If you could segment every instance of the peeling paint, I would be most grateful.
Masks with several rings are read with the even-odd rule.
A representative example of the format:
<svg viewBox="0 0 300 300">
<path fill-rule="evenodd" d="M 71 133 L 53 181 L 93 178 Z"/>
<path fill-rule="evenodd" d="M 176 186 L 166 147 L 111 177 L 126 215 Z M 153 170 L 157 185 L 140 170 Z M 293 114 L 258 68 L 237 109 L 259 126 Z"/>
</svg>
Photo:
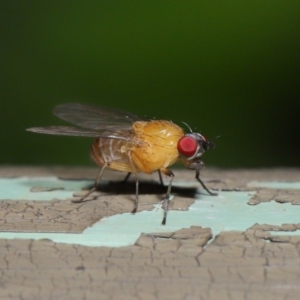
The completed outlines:
<svg viewBox="0 0 300 300">
<path fill-rule="evenodd" d="M 284 223 L 299 223 L 299 211 L 288 203 L 284 205 L 274 202 L 262 202 L 257 206 L 246 205 L 254 197 L 256 192 L 219 191 L 219 195 L 215 197 L 200 193 L 195 194 L 195 201 L 187 211 L 169 211 L 167 226 L 161 226 L 162 210 L 159 204 L 149 211 L 141 211 L 134 215 L 127 213 L 118 214 L 102 219 L 78 234 L 63 232 L 64 233 L 40 232 L 0 232 L 0 238 L 11 239 L 15 238 L 30 239 L 49 239 L 55 242 L 85 245 L 90 246 L 104 246 L 119 247 L 133 244 L 141 233 L 174 231 L 194 225 L 211 228 L 214 237 L 223 231 L 244 231 L 255 223 L 266 223 L 276 225 L 280 225 Z M 82 180 L 60 180 L 55 177 L 22 177 L 10 179 L 0 179 L 0 198 L 19 200 L 24 199 L 29 199 L 49 201 L 54 198 L 59 199 L 66 199 L 83 188 L 91 185 L 92 181 Z M 34 185 L 46 190 L 39 192 L 29 192 Z M 141 195 L 140 198 L 141 204 L 147 195 Z M 190 186 L 190 182 L 181 182 L 179 184 Z M 75 204 L 69 203 L 70 207 L 75 208 Z M 62 186 L 65 190 L 56 190 Z M 117 200 L 122 203 L 122 196 Z M 46 189 L 55 189 L 50 192 Z"/>
</svg>

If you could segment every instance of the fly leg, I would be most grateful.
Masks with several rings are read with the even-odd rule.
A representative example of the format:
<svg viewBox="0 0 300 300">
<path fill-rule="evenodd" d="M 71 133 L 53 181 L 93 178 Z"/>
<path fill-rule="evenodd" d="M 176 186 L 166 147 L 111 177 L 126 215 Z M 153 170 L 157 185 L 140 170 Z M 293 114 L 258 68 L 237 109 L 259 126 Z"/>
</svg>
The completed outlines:
<svg viewBox="0 0 300 300">
<path fill-rule="evenodd" d="M 164 184 L 161 172 L 162 171 L 158 170 L 160 185 L 163 186 L 164 186 Z M 122 182 L 123 183 L 125 184 L 127 182 L 131 175 L 131 172 L 128 172 L 126 176 Z"/>
<path fill-rule="evenodd" d="M 158 170 L 159 178 L 161 187 L 162 186 L 163 188 L 164 184 L 162 176 L 161 171 L 161 170 Z"/>
<path fill-rule="evenodd" d="M 200 178 L 200 171 L 198 170 L 196 171 L 196 175 L 195 177 L 197 180 L 202 186 L 205 190 L 207 192 L 211 195 L 213 196 L 217 196 L 219 194 L 217 193 L 211 192 L 205 185 L 201 179 Z"/>
<path fill-rule="evenodd" d="M 76 200 L 72 200 L 72 203 L 80 203 L 84 201 L 84 199 L 85 199 L 91 194 L 95 191 L 96 191 L 100 182 L 104 171 L 108 164 L 109 163 L 105 163 L 100 170 L 97 175 L 95 182 L 95 186 L 82 197 L 80 199 Z"/>
<path fill-rule="evenodd" d="M 136 183 L 136 188 L 135 203 L 134 207 L 132 211 L 132 214 L 135 214 L 137 210 L 139 201 L 138 194 L 139 185 L 139 181 L 135 167 L 131 158 L 131 153 L 129 150 L 128 155 L 130 164 L 132 172 L 128 173 L 125 179 L 127 180 L 131 174 L 132 173 L 134 174 Z"/>
<path fill-rule="evenodd" d="M 126 176 L 122 182 L 124 184 L 127 182 L 131 175 L 131 172 L 128 172 Z"/>
<path fill-rule="evenodd" d="M 171 177 L 168 187 L 165 199 L 164 198 L 163 205 L 164 213 L 162 223 L 160 224 L 165 225 L 166 223 L 166 221 L 168 209 L 170 195 L 172 183 L 174 176 L 174 174 L 169 170 L 161 167 L 160 172 L 166 175 Z"/>
</svg>

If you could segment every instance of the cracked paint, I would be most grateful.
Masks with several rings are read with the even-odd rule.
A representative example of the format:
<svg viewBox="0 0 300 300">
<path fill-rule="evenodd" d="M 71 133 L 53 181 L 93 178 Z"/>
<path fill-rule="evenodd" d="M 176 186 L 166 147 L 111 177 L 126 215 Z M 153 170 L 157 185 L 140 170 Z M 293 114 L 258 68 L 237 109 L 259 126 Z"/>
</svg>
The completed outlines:
<svg viewBox="0 0 300 300">
<path fill-rule="evenodd" d="M 141 232 L 147 233 L 155 231 L 160 232 L 168 232 L 195 225 L 203 226 L 211 228 L 213 235 L 217 235 L 222 231 L 228 231 L 232 230 L 243 231 L 250 227 L 255 223 L 267 223 L 279 226 L 283 223 L 299 223 L 298 214 L 289 203 L 283 206 L 271 200 L 279 202 L 295 202 L 298 198 L 299 190 L 294 190 L 289 191 L 277 189 L 258 189 L 257 193 L 248 191 L 219 191 L 218 198 L 203 194 L 192 188 L 189 190 L 194 192 L 193 200 L 176 195 L 171 202 L 167 225 L 163 226 L 160 225 L 162 214 L 159 197 L 153 195 L 141 194 L 140 199 L 141 205 L 138 213 L 134 216 L 129 213 L 132 204 L 131 195 L 119 195 L 95 193 L 96 200 L 73 205 L 69 200 L 60 201 L 59 198 L 82 195 L 81 189 L 90 185 L 91 181 L 81 180 L 71 181 L 58 179 L 54 177 L 35 177 L 31 178 L 21 177 L 19 178 L 0 179 L 5 181 L 6 190 L 2 187 L 2 195 L 8 190 L 15 194 L 11 201 L 1 201 L 0 238 L 7 238 L 36 239 L 45 238 L 53 241 L 91 246 L 106 246 L 115 247 L 133 244 Z M 191 182 L 185 182 L 181 180 L 179 185 L 191 187 Z M 107 192 L 112 192 L 119 183 L 108 187 Z M 34 197 L 40 200 L 32 201 L 19 200 Z M 39 186 L 40 188 L 30 192 L 31 186 Z M 173 191 L 183 192 L 175 185 Z M 251 206 L 259 203 L 259 207 Z M 212 184 L 219 183 L 212 180 Z M 149 189 L 153 188 L 150 182 Z"/>
<path fill-rule="evenodd" d="M 277 189 L 247 186 L 247 182 L 256 180 L 267 181 L 300 181 L 300 170 L 276 170 L 243 171 L 227 171 L 219 170 L 208 172 L 207 186 L 216 189 L 224 189 L 218 197 L 210 197 L 198 192 L 195 201 L 190 201 L 197 185 L 191 184 L 192 176 L 189 172 L 178 171 L 178 182 L 188 182 L 190 186 L 187 190 L 176 186 L 173 201 L 180 200 L 172 209 L 182 207 L 182 203 L 189 207 L 188 211 L 170 210 L 167 227 L 160 226 L 162 212 L 159 207 L 153 209 L 153 205 L 158 205 L 164 194 L 164 189 L 155 195 L 148 193 L 159 186 L 152 183 L 148 184 L 148 188 L 142 190 L 141 197 L 145 202 L 136 216 L 126 213 L 132 209 L 132 188 L 127 188 L 115 196 L 111 193 L 117 185 L 113 185 L 103 193 L 97 194 L 97 200 L 87 202 L 73 208 L 69 200 L 9 200 L 1 201 L 0 216 L 1 228 L 12 229 L 48 230 L 45 234 L 40 231 L 41 239 L 10 239 L 0 238 L 0 299 L 132 299 L 136 300 L 151 299 L 228 299 L 232 300 L 249 299 L 299 300 L 300 287 L 299 283 L 300 245 L 298 209 L 296 203 L 298 196 L 298 190 L 290 188 Z M 70 232 L 84 232 L 103 223 L 118 233 L 114 238 L 121 239 L 126 233 L 122 227 L 134 226 L 141 232 L 141 224 L 150 222 L 151 226 L 148 231 L 138 235 L 130 245 L 116 247 L 70 244 L 65 243 L 67 236 L 84 236 Z M 25 173 L 36 177 L 40 174 L 78 180 L 82 178 L 82 170 L 56 169 L 38 169 L 0 168 L 0 175 L 4 173 L 8 176 L 21 176 Z M 60 185 L 48 187 L 36 183 L 34 194 L 50 193 L 51 195 L 62 192 Z M 96 240 L 105 236 L 105 232 L 95 230 L 88 238 Z M 62 235 L 66 238 L 58 243 L 47 238 L 47 234 Z M 244 197 L 235 201 L 232 195 L 236 193 Z M 237 230 L 235 223 L 243 223 L 242 230 Z M 1 232 L 5 234 L 21 234 L 25 235 L 30 233 Z M 192 226 L 183 225 L 188 223 L 190 217 L 193 221 Z M 34 225 L 26 227 L 23 222 L 27 221 Z M 223 227 L 218 225 L 219 218 L 224 223 Z M 61 233 L 48 232 L 50 228 Z M 85 171 L 92 176 L 94 171 Z M 144 217 L 150 212 L 149 219 Z M 126 222 L 134 219 L 133 223 Z M 199 210 L 195 209 L 199 203 Z M 196 217 L 191 217 L 195 212 Z"/>
<path fill-rule="evenodd" d="M 100 247 L 89 247 L 78 245 L 57 244 L 51 241 L 43 240 L 36 241 L 0 240 L 0 247 L 5 263 L 0 265 L 3 272 L 1 278 L 2 288 L 0 292 L 0 298 L 23 298 L 27 299 L 56 298 L 97 298 L 100 294 L 102 299 L 227 299 L 233 300 L 248 299 L 298 299 L 299 291 L 299 241 L 288 241 L 281 243 L 268 243 L 265 239 L 260 237 L 260 232 L 271 228 L 271 226 L 256 225 L 243 232 L 221 232 L 204 250 L 203 246 L 211 236 L 209 229 L 195 226 L 170 233 L 171 239 L 162 239 L 159 234 L 141 235 L 134 245 L 116 248 Z M 206 237 L 201 244 L 194 240 L 200 236 Z M 19 264 L 24 260 L 28 264 Z"/>
</svg>

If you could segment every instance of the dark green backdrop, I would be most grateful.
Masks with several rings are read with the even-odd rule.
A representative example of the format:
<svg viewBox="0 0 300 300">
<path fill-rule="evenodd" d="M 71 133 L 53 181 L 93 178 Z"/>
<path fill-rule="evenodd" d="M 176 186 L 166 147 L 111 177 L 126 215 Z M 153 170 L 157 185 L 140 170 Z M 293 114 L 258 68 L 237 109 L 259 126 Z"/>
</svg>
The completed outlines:
<svg viewBox="0 0 300 300">
<path fill-rule="evenodd" d="M 207 165 L 228 167 L 300 166 L 299 152 L 300 106 L 300 1 L 203 1 L 199 0 L 173 1 L 90 1 L 50 0 L 39 1 L 1 0 L 0 5 L 0 83 L 1 135 L 0 164 L 57 164 L 80 165 L 90 164 L 88 153 L 91 142 L 90 138 L 79 138 L 46 136 L 25 132 L 26 127 L 64 124 L 51 115 L 52 108 L 61 102 L 76 101 L 111 106 L 128 110 L 143 116 L 171 119 L 176 122 L 184 121 L 216 142 L 217 148 L 206 154 L 204 159 Z"/>
</svg>

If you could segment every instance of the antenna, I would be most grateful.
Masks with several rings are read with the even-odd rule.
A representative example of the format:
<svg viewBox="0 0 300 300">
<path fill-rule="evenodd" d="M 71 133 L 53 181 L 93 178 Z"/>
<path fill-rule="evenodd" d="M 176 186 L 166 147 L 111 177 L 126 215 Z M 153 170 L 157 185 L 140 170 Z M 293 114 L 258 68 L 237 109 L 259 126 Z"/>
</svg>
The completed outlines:
<svg viewBox="0 0 300 300">
<path fill-rule="evenodd" d="M 191 133 L 193 132 L 191 128 L 187 123 L 182 121 L 182 123 L 188 127 Z"/>
</svg>

